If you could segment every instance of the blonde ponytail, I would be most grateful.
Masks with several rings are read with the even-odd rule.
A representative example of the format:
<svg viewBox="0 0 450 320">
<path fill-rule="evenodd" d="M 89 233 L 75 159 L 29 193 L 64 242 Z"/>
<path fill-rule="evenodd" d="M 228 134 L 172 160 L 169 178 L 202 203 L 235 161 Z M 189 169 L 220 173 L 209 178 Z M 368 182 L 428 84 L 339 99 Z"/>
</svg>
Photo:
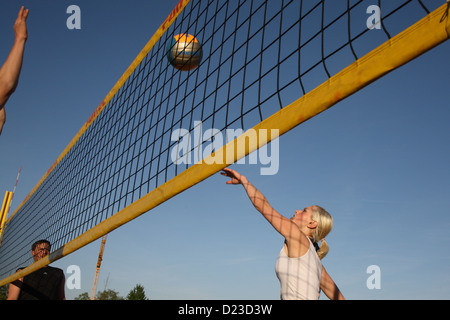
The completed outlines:
<svg viewBox="0 0 450 320">
<path fill-rule="evenodd" d="M 331 230 L 333 226 L 333 220 L 330 214 L 326 210 L 319 206 L 315 206 L 313 212 L 312 219 L 317 222 L 318 226 L 316 227 L 312 236 L 312 240 L 316 243 L 321 241 L 321 246 L 317 249 L 317 253 L 320 259 L 322 259 L 326 256 L 329 251 L 329 247 L 325 240 L 325 238 Z"/>
<path fill-rule="evenodd" d="M 329 247 L 324 238 L 323 240 L 322 238 L 320 247 L 317 251 L 317 255 L 318 255 L 320 260 L 322 260 L 327 254 L 329 250 Z"/>
</svg>

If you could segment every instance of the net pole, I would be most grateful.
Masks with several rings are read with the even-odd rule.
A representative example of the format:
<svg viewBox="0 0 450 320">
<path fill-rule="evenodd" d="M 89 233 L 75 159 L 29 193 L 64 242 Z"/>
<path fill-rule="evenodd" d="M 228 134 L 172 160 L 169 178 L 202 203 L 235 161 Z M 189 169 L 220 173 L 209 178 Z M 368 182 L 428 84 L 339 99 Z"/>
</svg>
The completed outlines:
<svg viewBox="0 0 450 320">
<path fill-rule="evenodd" d="M 1 209 L 0 214 L 0 244 L 1 246 L 1 241 L 3 236 L 5 224 L 6 217 L 10 203 L 12 199 L 12 192 L 8 191 L 6 191 L 5 194 Z"/>
<path fill-rule="evenodd" d="M 101 263 L 103 258 L 103 253 L 107 237 L 107 235 L 103 236 L 100 249 L 98 260 L 96 268 L 96 272 L 94 278 L 93 285 L 91 291 L 90 300 L 95 300 L 95 295 L 97 287 L 98 279 L 100 271 Z"/>
<path fill-rule="evenodd" d="M 16 180 L 12 193 L 10 202 L 12 203 L 12 201 L 14 197 L 15 191 L 18 184 L 19 178 L 21 171 L 22 167 L 20 167 L 18 173 L 17 178 L 16 176 Z M 11 206 L 9 205 L 7 210 L 5 218 L 7 217 L 11 208 Z"/>
</svg>

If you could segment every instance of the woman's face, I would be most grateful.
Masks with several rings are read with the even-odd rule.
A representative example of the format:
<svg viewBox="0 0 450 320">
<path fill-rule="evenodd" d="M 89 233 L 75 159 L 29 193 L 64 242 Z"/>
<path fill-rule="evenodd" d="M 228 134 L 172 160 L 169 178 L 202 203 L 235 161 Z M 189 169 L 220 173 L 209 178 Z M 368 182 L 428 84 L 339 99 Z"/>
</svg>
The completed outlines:
<svg viewBox="0 0 450 320">
<path fill-rule="evenodd" d="M 307 207 L 302 210 L 295 210 L 295 214 L 291 217 L 291 221 L 292 221 L 301 229 L 306 226 L 312 226 L 315 222 L 312 218 L 314 207 L 315 206 L 310 206 L 308 207 Z"/>
</svg>

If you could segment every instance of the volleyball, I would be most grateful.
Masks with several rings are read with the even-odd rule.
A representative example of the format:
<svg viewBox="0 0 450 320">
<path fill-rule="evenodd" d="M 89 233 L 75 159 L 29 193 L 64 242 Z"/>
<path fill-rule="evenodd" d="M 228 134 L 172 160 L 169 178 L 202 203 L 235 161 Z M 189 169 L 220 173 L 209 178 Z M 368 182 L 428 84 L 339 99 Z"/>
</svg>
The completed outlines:
<svg viewBox="0 0 450 320">
<path fill-rule="evenodd" d="M 171 65 L 177 69 L 180 70 L 186 71 L 195 69 L 200 63 L 202 58 L 202 50 L 201 45 L 197 39 L 193 36 L 189 34 L 178 34 L 173 37 L 169 44 L 167 48 L 167 57 Z"/>
</svg>

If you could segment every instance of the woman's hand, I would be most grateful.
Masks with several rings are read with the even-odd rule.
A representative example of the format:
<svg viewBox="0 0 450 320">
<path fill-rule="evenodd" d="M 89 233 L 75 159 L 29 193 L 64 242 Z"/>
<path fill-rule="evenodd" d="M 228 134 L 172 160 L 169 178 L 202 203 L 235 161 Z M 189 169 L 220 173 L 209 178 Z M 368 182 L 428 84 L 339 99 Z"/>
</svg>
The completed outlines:
<svg viewBox="0 0 450 320">
<path fill-rule="evenodd" d="M 225 183 L 230 184 L 243 184 L 243 181 L 246 181 L 246 177 L 242 175 L 236 171 L 228 168 L 224 168 L 222 172 L 220 173 L 224 176 L 231 178 L 231 180 L 229 180 Z"/>
</svg>

